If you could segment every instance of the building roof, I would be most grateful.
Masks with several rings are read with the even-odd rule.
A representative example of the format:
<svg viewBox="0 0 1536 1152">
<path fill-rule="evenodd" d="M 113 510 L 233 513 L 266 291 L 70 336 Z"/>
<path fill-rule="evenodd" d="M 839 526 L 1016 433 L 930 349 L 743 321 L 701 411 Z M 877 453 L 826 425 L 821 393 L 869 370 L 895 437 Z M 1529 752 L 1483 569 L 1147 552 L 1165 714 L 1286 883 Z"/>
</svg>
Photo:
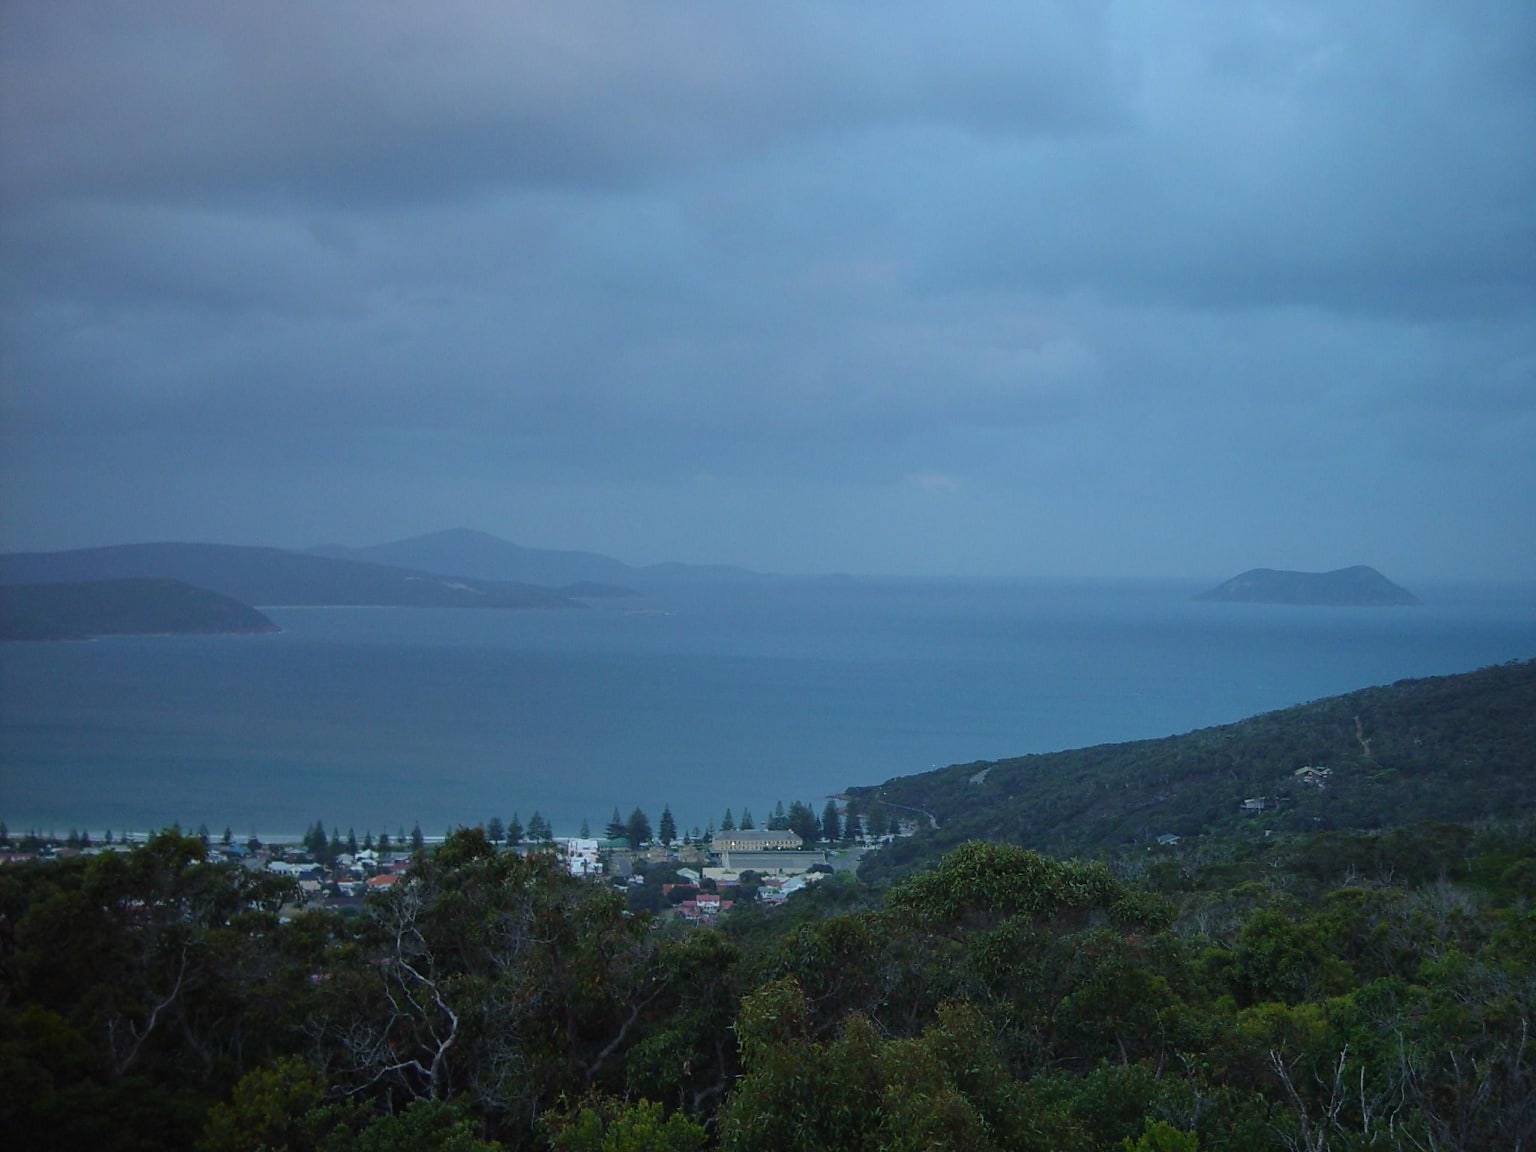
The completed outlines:
<svg viewBox="0 0 1536 1152">
<path fill-rule="evenodd" d="M 755 848 L 788 846 L 797 848 L 803 846 L 803 839 L 796 833 L 789 830 L 752 830 L 717 831 L 712 838 L 712 844 L 718 852 L 722 846 L 751 850 Z"/>
</svg>

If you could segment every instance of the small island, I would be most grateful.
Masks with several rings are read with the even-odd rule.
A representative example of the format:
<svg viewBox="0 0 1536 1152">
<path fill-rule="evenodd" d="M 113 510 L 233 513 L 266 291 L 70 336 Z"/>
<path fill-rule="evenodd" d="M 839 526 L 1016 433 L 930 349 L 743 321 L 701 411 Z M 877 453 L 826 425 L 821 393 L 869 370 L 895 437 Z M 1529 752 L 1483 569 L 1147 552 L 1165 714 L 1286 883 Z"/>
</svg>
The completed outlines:
<svg viewBox="0 0 1536 1152">
<path fill-rule="evenodd" d="M 1372 567 L 1360 565 L 1322 573 L 1261 569 L 1249 570 L 1195 597 L 1204 601 L 1355 607 L 1364 606 L 1414 606 L 1422 603 L 1415 595 L 1388 579 Z"/>
<path fill-rule="evenodd" d="M 230 597 L 173 579 L 128 578 L 90 581 L 0 585 L 0 640 L 78 640 L 113 635 L 198 634 L 255 634 L 279 631 L 272 621 L 256 609 Z"/>
</svg>

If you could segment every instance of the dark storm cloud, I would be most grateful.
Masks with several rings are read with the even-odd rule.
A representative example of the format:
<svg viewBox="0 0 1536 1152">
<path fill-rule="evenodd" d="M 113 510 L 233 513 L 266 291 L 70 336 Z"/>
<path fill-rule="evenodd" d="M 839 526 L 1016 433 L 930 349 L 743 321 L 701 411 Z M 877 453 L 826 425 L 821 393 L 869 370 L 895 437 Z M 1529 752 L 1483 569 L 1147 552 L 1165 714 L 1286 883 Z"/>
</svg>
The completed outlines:
<svg viewBox="0 0 1536 1152">
<path fill-rule="evenodd" d="M 1009 132 L 1069 129 L 1105 115 L 1102 5 L 1062 5 L 1024 14 L 1009 5 L 982 5 L 962 24 L 916 5 L 792 4 L 723 8 L 713 4 L 504 5 L 460 2 L 427 8 L 403 3 L 248 6 L 199 4 L 14 6 L 7 22 L 7 85 L 17 157 L 11 181 L 22 196 L 115 195 L 177 199 L 270 196 L 344 203 L 459 195 L 511 183 L 602 184 L 631 181 L 680 163 L 704 162 L 873 119 L 931 118 Z"/>
<path fill-rule="evenodd" d="M 879 4 L 811 4 L 10 4 L 0 11 L 0 424 L 7 545 L 39 547 L 158 535 L 360 542 L 465 522 L 534 543 L 788 567 L 1010 572 L 1217 572 L 1235 565 L 1321 566 L 1366 560 L 1412 572 L 1522 573 L 1536 558 L 1527 515 L 1536 481 L 1536 16 L 1527 4 Z"/>
</svg>

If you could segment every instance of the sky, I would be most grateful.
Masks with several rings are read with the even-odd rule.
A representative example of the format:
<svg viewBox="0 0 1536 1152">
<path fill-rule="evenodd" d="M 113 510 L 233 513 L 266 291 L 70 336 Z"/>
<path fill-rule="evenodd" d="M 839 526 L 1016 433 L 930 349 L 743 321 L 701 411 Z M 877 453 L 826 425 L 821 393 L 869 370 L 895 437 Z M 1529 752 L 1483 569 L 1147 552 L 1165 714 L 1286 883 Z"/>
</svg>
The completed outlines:
<svg viewBox="0 0 1536 1152">
<path fill-rule="evenodd" d="M 5 0 L 0 6 L 0 549 L 45 550 L 146 540 L 366 545 L 464 525 L 532 546 L 602 551 L 630 562 L 727 562 L 770 571 L 1008 578 L 1225 576 L 1255 566 L 1318 570 L 1368 562 L 1397 580 L 1536 577 L 1536 7 L 1526 1 L 1052 3 L 890 0 L 444 3 Z"/>
</svg>

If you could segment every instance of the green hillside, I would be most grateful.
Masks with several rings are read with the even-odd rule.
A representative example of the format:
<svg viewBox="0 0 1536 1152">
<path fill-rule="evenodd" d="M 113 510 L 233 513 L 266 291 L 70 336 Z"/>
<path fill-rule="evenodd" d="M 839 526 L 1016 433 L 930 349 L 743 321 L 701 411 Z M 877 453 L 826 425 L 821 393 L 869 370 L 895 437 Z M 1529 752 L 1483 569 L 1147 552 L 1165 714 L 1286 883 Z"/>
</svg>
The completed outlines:
<svg viewBox="0 0 1536 1152">
<path fill-rule="evenodd" d="M 1430 820 L 1468 821 L 1536 812 L 1536 662 L 1522 661 L 1459 675 L 1406 681 L 1342 695 L 1179 736 L 960 765 L 848 791 L 862 808 L 881 800 L 897 817 L 928 813 L 937 829 L 896 845 L 871 866 L 878 868 L 910 866 L 971 838 L 1000 839 L 1059 855 L 1112 853 L 1171 834 L 1184 838 L 1221 833 L 1250 837 L 1331 829 L 1372 829 Z M 1299 769 L 1327 769 L 1309 778 Z"/>
</svg>

